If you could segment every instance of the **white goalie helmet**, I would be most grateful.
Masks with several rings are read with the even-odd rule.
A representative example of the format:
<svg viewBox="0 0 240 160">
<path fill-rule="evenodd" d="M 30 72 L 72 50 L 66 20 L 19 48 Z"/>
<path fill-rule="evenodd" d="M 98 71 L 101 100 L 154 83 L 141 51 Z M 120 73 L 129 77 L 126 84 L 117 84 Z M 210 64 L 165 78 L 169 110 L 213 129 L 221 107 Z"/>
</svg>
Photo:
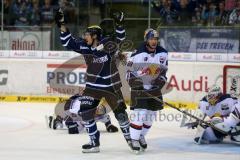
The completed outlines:
<svg viewBox="0 0 240 160">
<path fill-rule="evenodd" d="M 215 105 L 219 98 L 222 94 L 222 91 L 220 87 L 216 85 L 214 85 L 208 89 L 208 92 L 206 97 L 208 102 L 210 103 L 208 104 Z"/>
</svg>

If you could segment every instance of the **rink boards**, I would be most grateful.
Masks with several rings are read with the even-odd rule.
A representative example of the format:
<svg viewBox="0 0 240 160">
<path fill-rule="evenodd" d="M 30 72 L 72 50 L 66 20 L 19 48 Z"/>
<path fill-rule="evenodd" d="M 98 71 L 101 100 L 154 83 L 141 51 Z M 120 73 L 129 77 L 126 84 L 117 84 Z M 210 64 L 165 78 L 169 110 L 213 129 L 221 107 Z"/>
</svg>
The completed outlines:
<svg viewBox="0 0 240 160">
<path fill-rule="evenodd" d="M 1 65 L 0 72 L 0 101 L 9 102 L 39 102 L 54 103 L 59 102 L 72 95 L 83 91 L 85 84 L 85 76 L 86 66 L 81 56 L 67 60 L 61 59 L 24 59 L 20 58 L 8 59 L 1 58 L 0 61 Z M 169 69 L 167 75 L 168 81 L 163 90 L 163 96 L 166 101 L 171 102 L 180 107 L 196 108 L 198 102 L 206 93 L 208 87 L 214 84 L 222 85 L 223 69 L 224 65 L 231 65 L 231 63 L 215 62 L 195 62 L 169 61 Z M 124 75 L 125 71 L 124 67 L 120 65 L 120 72 L 123 86 L 122 90 L 125 99 L 128 103 L 130 94 L 128 85 Z M 236 65 L 236 63 L 232 63 L 232 65 Z"/>
</svg>

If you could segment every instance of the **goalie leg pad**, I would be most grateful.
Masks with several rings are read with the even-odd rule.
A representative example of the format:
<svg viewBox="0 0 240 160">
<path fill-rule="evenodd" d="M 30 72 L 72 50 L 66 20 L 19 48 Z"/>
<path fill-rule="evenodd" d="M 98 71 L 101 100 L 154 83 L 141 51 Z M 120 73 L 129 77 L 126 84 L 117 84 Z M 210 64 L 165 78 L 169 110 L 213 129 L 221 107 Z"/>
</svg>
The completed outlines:
<svg viewBox="0 0 240 160">
<path fill-rule="evenodd" d="M 208 128 L 204 129 L 200 126 L 198 126 L 198 131 L 194 139 L 195 143 L 198 144 L 202 144 L 217 143 L 221 142 L 223 139 L 224 135 L 221 134 L 221 133 L 217 135 L 216 135 L 214 131 L 211 127 L 206 127 Z"/>
<path fill-rule="evenodd" d="M 222 133 L 218 132 L 217 132 L 210 127 L 207 127 L 204 132 L 203 137 L 203 139 L 207 140 L 211 143 L 217 143 L 221 141 L 222 141 L 222 140 L 224 136 Z"/>
</svg>

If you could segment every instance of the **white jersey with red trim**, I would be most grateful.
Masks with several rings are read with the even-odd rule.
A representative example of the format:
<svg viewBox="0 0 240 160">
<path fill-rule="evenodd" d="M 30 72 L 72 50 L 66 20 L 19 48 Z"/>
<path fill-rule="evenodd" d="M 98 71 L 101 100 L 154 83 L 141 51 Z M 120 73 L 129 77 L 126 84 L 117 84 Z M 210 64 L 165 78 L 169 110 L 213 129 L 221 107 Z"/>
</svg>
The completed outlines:
<svg viewBox="0 0 240 160">
<path fill-rule="evenodd" d="M 146 45 L 142 45 L 136 52 L 132 54 L 130 58 L 128 59 L 127 70 L 127 74 L 126 76 L 127 80 L 133 77 L 139 78 L 142 81 L 144 90 L 145 89 L 150 89 L 153 87 L 152 82 L 157 78 L 161 76 L 161 78 L 165 81 L 167 81 L 166 73 L 168 64 L 168 52 L 163 48 L 159 46 L 157 46 L 155 53 L 151 53 L 147 50 Z"/>
</svg>

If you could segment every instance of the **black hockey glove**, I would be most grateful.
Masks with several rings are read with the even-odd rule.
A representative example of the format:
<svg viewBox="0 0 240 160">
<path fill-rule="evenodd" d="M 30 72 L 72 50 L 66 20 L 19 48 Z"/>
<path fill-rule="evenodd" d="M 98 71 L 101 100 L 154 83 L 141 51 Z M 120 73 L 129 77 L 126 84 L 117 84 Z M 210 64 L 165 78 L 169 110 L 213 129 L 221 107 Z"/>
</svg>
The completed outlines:
<svg viewBox="0 0 240 160">
<path fill-rule="evenodd" d="M 115 126 L 111 124 L 108 126 L 106 126 L 107 132 L 114 133 L 114 132 L 118 132 L 118 128 Z"/>
<path fill-rule="evenodd" d="M 61 8 L 57 10 L 59 11 L 56 12 L 55 18 L 55 22 L 56 24 L 60 29 L 61 25 L 64 25 L 65 23 L 64 19 L 64 15 L 62 9 Z"/>
<path fill-rule="evenodd" d="M 156 80 L 152 81 L 152 85 L 157 86 L 162 89 L 166 83 L 166 78 L 163 76 L 159 76 Z"/>
<path fill-rule="evenodd" d="M 123 25 L 124 21 L 124 13 L 120 11 L 116 10 L 111 10 L 110 15 L 111 18 L 114 19 L 114 20 L 117 26 L 118 25 Z"/>
</svg>

